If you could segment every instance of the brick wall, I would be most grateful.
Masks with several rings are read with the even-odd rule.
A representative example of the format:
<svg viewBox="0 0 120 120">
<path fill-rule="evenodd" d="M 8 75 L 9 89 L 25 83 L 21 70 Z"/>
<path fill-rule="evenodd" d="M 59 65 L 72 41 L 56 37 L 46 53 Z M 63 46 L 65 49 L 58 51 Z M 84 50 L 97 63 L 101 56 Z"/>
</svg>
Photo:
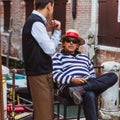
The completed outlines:
<svg viewBox="0 0 120 120">
<path fill-rule="evenodd" d="M 22 59 L 22 51 L 21 42 L 22 44 L 21 36 L 22 28 L 25 21 L 25 4 L 24 0 L 11 0 L 11 16 L 13 19 L 12 29 L 12 33 L 10 41 L 11 41 L 10 48 L 10 56 L 16 57 L 20 59 Z M 4 33 L 1 29 L 2 33 L 1 37 L 2 47 L 2 54 L 5 54 L 6 55 L 8 51 L 7 48 L 8 50 L 8 45 L 9 35 L 8 33 Z M 0 13 L 2 20 L 1 18 L 2 23 L 1 21 L 2 26 L 1 24 L 2 28 L 1 26 L 2 30 L 4 26 L 3 22 L 4 24 L 3 20 L 4 18 L 3 13 L 4 15 L 3 10 L 3 2 L 1 2 L 0 7 L 2 9 L 2 13 Z"/>
<path fill-rule="evenodd" d="M 21 56 L 22 49 L 21 48 L 21 42 L 22 44 L 21 40 L 22 42 L 21 36 L 22 28 L 25 21 L 25 2 L 21 0 L 13 0 L 11 8 L 11 15 L 13 18 L 13 31 L 11 41 L 12 39 L 11 43 L 12 41 L 11 48 L 11 53 L 12 55 L 17 57 L 20 58 Z"/>
<path fill-rule="evenodd" d="M 116 52 L 101 50 L 97 50 L 96 53 L 96 58 L 95 56 L 96 61 L 95 59 L 96 63 L 94 64 L 101 65 L 101 63 L 105 62 L 106 61 L 113 61 L 120 62 L 120 52 Z"/>
<path fill-rule="evenodd" d="M 87 44 L 89 31 L 91 20 L 90 22 L 91 18 L 91 0 L 77 0 L 77 12 L 76 19 L 73 19 L 72 16 L 72 1 L 70 0 L 69 1 L 67 4 L 66 9 L 66 30 L 72 28 L 73 28 L 79 31 L 81 37 L 85 39 Z M 80 47 L 80 51 L 86 53 L 86 45 Z"/>
<path fill-rule="evenodd" d="M 77 29 L 80 33 L 81 37 L 88 39 L 87 38 L 90 26 L 91 14 L 91 0 L 77 0 L 77 15 L 75 20 L 73 20 L 72 15 L 72 3 L 71 1 L 67 3 L 66 12 L 66 29 L 73 28 Z"/>
<path fill-rule="evenodd" d="M 86 44 L 84 46 L 80 47 L 80 51 L 85 52 L 86 52 L 88 38 L 90 26 L 91 26 L 91 13 L 92 1 L 90 0 L 77 0 L 77 14 L 76 19 L 73 20 L 72 15 L 72 0 L 68 0 L 66 8 L 66 27 L 65 25 L 66 30 L 72 28 L 74 28 L 78 30 L 80 34 L 80 36 L 86 40 Z M 16 58 L 21 58 L 21 33 L 23 25 L 25 21 L 25 4 L 24 0 L 11 0 L 11 15 L 13 18 L 13 31 L 11 41 L 12 39 L 11 48 L 11 56 L 18 57 Z M 105 61 L 109 60 L 113 60 L 119 62 L 120 62 L 120 53 L 118 52 L 109 52 L 104 50 L 104 51 L 99 49 L 99 50 L 96 51 L 95 62 L 96 64 L 100 64 Z M 2 40 L 3 43 L 2 48 L 2 52 L 6 54 L 7 52 L 7 46 L 6 48 L 8 42 L 8 38 L 1 36 L 3 37 Z M 0 12 L 1 28 L 3 28 L 3 9 L 3 5 L 1 1 L 1 0 L 0 1 Z M 96 40 L 97 42 L 97 39 Z"/>
<path fill-rule="evenodd" d="M 68 4 L 67 2 L 66 13 L 66 29 L 73 28 L 77 29 L 79 32 L 82 38 L 84 38 L 86 40 L 86 44 L 87 44 L 89 32 L 90 27 L 91 23 L 91 13 L 92 1 L 90 0 L 77 0 L 77 16 L 75 20 L 73 20 L 72 15 L 72 0 L 69 0 Z M 96 54 L 94 58 L 94 63 L 97 65 L 102 65 L 100 64 L 106 61 L 113 61 L 120 62 L 120 52 L 117 51 L 113 52 L 111 51 L 112 49 L 112 47 L 110 51 L 105 50 L 99 50 L 101 49 L 96 50 L 95 54 Z M 86 54 L 87 45 L 83 45 L 85 46 L 80 47 L 80 51 L 85 52 Z M 97 41 L 97 37 L 95 40 Z"/>
<path fill-rule="evenodd" d="M 89 31 L 90 26 L 91 8 L 91 0 L 77 0 L 77 15 L 75 20 L 73 20 L 72 15 L 72 7 L 71 0 L 69 0 L 68 4 L 67 2 L 66 13 L 66 30 L 70 28 L 74 28 L 78 30 L 80 33 L 81 37 L 83 37 L 86 41 L 87 42 Z M 11 41 L 11 47 L 10 54 L 15 57 L 19 57 L 20 59 L 21 53 L 21 32 L 25 19 L 25 5 L 23 0 L 10 0 L 12 1 L 11 4 L 11 15 L 13 18 L 13 29 Z M 84 52 L 85 49 L 83 47 L 79 48 Z M 6 52 L 5 50 L 2 51 Z M 5 39 L 4 42 L 5 44 Z M 4 47 L 3 49 L 5 49 Z M 7 43 L 7 40 L 6 41 Z"/>
</svg>

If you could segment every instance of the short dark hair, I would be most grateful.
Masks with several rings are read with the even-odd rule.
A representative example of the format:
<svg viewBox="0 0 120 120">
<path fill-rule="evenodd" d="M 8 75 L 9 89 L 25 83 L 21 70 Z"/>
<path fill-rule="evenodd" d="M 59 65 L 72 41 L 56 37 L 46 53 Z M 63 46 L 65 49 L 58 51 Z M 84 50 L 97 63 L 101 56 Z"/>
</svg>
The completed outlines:
<svg viewBox="0 0 120 120">
<path fill-rule="evenodd" d="M 36 9 L 41 9 L 45 8 L 46 5 L 50 2 L 52 5 L 54 2 L 54 0 L 34 0 L 35 9 L 38 10 Z"/>
</svg>

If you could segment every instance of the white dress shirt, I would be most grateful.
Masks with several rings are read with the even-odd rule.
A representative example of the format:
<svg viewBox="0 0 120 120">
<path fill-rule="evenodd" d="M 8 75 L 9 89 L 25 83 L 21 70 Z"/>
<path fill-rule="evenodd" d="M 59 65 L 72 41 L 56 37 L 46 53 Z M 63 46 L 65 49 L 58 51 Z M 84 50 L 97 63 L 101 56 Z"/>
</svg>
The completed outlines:
<svg viewBox="0 0 120 120">
<path fill-rule="evenodd" d="M 40 46 L 46 54 L 51 55 L 53 55 L 55 53 L 57 45 L 58 45 L 60 40 L 61 34 L 61 30 L 54 30 L 53 34 L 52 34 L 51 38 L 50 38 L 46 29 L 46 28 L 43 23 L 39 22 L 35 22 L 32 27 L 32 29 L 31 33 Z M 47 22 L 46 18 L 41 14 L 38 12 L 34 10 L 33 10 L 32 14 L 35 14 L 41 17 L 45 23 Z"/>
</svg>

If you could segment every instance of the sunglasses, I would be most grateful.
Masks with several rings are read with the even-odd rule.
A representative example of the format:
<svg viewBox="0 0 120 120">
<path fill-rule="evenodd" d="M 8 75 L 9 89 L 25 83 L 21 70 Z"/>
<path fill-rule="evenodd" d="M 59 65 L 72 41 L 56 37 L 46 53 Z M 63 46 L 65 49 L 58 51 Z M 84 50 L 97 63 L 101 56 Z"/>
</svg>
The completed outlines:
<svg viewBox="0 0 120 120">
<path fill-rule="evenodd" d="M 73 40 L 72 40 L 69 38 L 64 40 L 66 41 L 64 42 L 71 43 L 72 42 L 74 44 L 80 44 L 80 41 L 75 39 Z"/>
</svg>

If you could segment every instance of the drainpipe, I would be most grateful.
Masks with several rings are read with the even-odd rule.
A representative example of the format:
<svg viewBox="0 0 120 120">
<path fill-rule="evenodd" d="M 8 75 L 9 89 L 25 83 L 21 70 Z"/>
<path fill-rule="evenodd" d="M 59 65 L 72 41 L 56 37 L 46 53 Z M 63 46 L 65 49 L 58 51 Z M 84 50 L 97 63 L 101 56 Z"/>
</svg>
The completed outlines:
<svg viewBox="0 0 120 120">
<path fill-rule="evenodd" d="M 77 0 L 72 0 L 72 16 L 74 20 L 76 17 L 76 12 L 77 4 Z"/>
<path fill-rule="evenodd" d="M 101 94 L 101 107 L 100 111 L 102 119 L 113 120 L 119 120 L 120 115 L 119 102 L 119 75 L 120 67 L 120 63 L 112 61 L 109 61 L 102 63 L 103 68 L 104 66 L 103 73 L 113 72 L 116 73 L 117 77 L 118 75 L 118 79 L 117 83 L 105 91 Z"/>
<path fill-rule="evenodd" d="M 9 32 L 8 43 L 8 49 L 6 61 L 6 66 L 9 67 L 9 61 L 10 51 L 11 43 L 12 31 L 13 18 L 12 16 L 10 19 L 10 24 L 8 32 Z"/>
<path fill-rule="evenodd" d="M 72 0 L 72 12 L 73 24 L 73 29 L 75 26 L 75 21 L 77 13 L 77 0 Z"/>
</svg>

